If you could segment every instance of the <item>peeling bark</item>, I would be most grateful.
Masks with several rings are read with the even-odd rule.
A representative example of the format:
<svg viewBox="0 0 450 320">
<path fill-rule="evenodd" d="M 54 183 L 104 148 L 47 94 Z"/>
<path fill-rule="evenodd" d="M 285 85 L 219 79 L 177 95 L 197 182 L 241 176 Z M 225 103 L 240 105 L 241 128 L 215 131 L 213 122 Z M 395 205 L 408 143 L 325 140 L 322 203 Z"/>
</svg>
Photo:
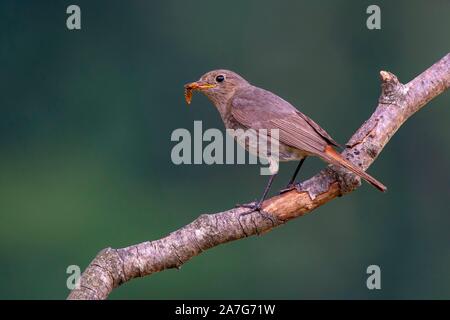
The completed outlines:
<svg viewBox="0 0 450 320">
<path fill-rule="evenodd" d="M 267 232 L 291 219 L 304 215 L 335 198 L 353 191 L 360 185 L 360 178 L 344 169 L 330 166 L 302 184 L 301 190 L 294 190 L 266 200 L 263 205 L 263 209 L 274 217 L 274 221 L 263 218 L 258 212 L 240 217 L 241 213 L 248 209 L 237 208 L 214 214 L 203 214 L 191 223 L 161 239 L 118 249 L 106 248 L 99 253 L 82 274 L 79 287 L 71 292 L 67 299 L 106 299 L 113 289 L 133 278 L 147 276 L 166 269 L 179 267 L 193 257 L 208 249 L 227 242 Z M 450 53 L 407 84 L 401 84 L 395 75 L 386 71 L 380 71 L 381 85 L 381 93 L 377 108 L 370 118 L 362 125 L 346 144 L 347 148 L 342 153 L 345 158 L 366 170 L 374 161 L 391 138 L 404 122 L 428 102 L 450 87 Z"/>
</svg>

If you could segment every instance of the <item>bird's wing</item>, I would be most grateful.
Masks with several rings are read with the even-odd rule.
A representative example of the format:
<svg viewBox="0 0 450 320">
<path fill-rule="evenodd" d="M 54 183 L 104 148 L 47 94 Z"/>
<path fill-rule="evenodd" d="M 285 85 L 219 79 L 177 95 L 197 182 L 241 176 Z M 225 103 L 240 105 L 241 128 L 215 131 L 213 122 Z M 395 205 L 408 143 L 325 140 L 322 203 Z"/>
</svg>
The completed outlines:
<svg viewBox="0 0 450 320">
<path fill-rule="evenodd" d="M 304 114 L 299 111 L 296 112 L 307 122 L 312 126 L 315 131 L 319 134 L 329 143 L 337 147 L 342 148 L 342 146 L 335 141 L 328 133 L 315 122 L 310 118 Z"/>
<path fill-rule="evenodd" d="M 338 145 L 318 124 L 300 112 L 294 107 L 286 101 L 270 92 L 256 87 L 251 86 L 241 90 L 237 91 L 230 102 L 231 113 L 234 119 L 246 127 L 256 129 L 279 129 L 279 138 L 280 142 L 304 151 L 315 154 L 322 154 L 328 144 Z"/>
</svg>

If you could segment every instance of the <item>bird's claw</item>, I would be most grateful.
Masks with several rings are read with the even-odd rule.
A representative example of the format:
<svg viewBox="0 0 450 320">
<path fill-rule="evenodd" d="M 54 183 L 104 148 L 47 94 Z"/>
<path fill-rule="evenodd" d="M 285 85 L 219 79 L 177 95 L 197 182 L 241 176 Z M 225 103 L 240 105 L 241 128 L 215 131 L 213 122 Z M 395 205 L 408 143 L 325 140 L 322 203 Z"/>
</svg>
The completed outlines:
<svg viewBox="0 0 450 320">
<path fill-rule="evenodd" d="M 255 202 L 257 201 L 247 204 L 237 205 L 239 207 L 247 208 L 250 210 L 245 211 L 240 214 L 240 217 L 248 215 L 256 211 L 264 218 L 269 220 L 274 224 L 275 224 L 275 220 L 273 216 L 269 213 L 263 210 L 262 209 L 262 203 L 260 202 Z"/>
<path fill-rule="evenodd" d="M 285 188 L 280 190 L 279 193 L 280 194 L 282 194 L 291 191 L 295 189 L 299 192 L 303 191 L 302 190 L 302 184 L 300 183 L 291 183 L 293 184 L 288 184 Z"/>
<path fill-rule="evenodd" d="M 242 207 L 247 208 L 251 208 L 256 205 L 257 205 L 257 201 L 252 202 L 247 204 L 238 204 L 240 203 L 235 204 L 235 208 L 239 208 Z"/>
<path fill-rule="evenodd" d="M 246 208 L 253 209 L 257 207 L 258 207 L 258 203 L 259 202 L 255 201 L 250 203 L 244 204 L 236 204 L 236 207 L 241 207 Z M 259 205 L 260 208 L 262 206 L 260 205 Z"/>
</svg>

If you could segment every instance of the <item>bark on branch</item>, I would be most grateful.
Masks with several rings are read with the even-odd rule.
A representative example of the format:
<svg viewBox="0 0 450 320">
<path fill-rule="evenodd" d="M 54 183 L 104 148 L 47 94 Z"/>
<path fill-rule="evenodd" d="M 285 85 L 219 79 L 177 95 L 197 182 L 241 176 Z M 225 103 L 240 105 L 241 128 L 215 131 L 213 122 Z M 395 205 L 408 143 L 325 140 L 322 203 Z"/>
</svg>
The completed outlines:
<svg viewBox="0 0 450 320">
<path fill-rule="evenodd" d="M 79 287 L 69 294 L 68 299 L 106 299 L 113 289 L 134 278 L 146 276 L 170 268 L 177 268 L 193 257 L 208 249 L 227 242 L 267 232 L 291 219 L 304 215 L 336 197 L 354 191 L 360 184 L 360 179 L 346 170 L 330 166 L 303 183 L 301 192 L 294 190 L 284 194 L 272 197 L 264 202 L 263 208 L 275 217 L 274 222 L 263 218 L 257 213 L 239 217 L 245 209 L 237 208 L 214 214 L 204 214 L 189 224 L 161 239 L 142 243 L 119 249 L 108 248 L 101 251 L 89 265 L 81 276 Z M 386 71 L 380 71 L 381 85 L 381 93 L 377 108 L 370 118 L 359 128 L 346 145 L 343 155 L 349 160 L 366 170 L 373 162 L 390 139 L 405 121 L 427 103 L 450 87 L 450 53 L 407 84 L 400 83 L 395 75 Z"/>
</svg>

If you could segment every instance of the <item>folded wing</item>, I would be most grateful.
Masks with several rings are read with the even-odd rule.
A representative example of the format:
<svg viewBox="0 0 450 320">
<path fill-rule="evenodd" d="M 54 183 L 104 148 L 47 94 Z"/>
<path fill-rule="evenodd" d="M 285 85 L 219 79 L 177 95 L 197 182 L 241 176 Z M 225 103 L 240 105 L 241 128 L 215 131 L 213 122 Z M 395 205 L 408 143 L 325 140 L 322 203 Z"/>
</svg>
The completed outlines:
<svg viewBox="0 0 450 320">
<path fill-rule="evenodd" d="M 255 87 L 248 87 L 243 90 L 236 92 L 231 102 L 230 110 L 233 118 L 244 126 L 255 129 L 278 129 L 280 142 L 309 153 L 321 155 L 328 144 L 339 146 L 330 136 L 327 132 L 318 125 L 311 119 L 299 111 L 285 100 L 268 91 Z"/>
</svg>

